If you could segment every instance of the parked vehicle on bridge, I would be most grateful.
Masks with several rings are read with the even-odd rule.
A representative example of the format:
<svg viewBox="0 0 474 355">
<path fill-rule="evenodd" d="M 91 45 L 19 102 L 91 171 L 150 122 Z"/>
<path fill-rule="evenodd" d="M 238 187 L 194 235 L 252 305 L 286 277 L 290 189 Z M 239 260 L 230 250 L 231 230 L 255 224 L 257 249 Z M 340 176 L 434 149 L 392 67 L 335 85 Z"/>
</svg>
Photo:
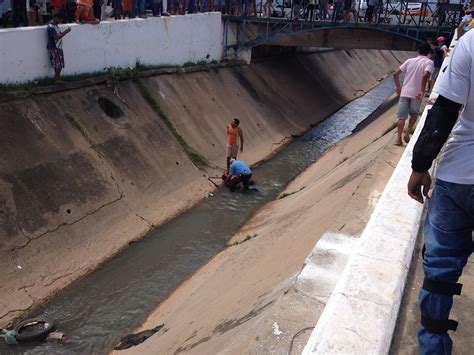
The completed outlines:
<svg viewBox="0 0 474 355">
<path fill-rule="evenodd" d="M 397 15 L 402 15 L 421 16 L 425 16 L 425 17 L 429 16 L 429 11 L 427 6 L 423 6 L 423 4 L 418 2 L 398 2 L 393 6 L 392 10 L 392 14 Z"/>
<path fill-rule="evenodd" d="M 385 6 L 382 21 L 386 23 L 391 23 L 395 24 L 400 23 L 409 24 L 413 22 L 419 22 L 421 17 L 423 19 L 430 17 L 431 13 L 429 7 L 419 2 L 398 2 L 394 4 L 389 4 Z"/>
</svg>

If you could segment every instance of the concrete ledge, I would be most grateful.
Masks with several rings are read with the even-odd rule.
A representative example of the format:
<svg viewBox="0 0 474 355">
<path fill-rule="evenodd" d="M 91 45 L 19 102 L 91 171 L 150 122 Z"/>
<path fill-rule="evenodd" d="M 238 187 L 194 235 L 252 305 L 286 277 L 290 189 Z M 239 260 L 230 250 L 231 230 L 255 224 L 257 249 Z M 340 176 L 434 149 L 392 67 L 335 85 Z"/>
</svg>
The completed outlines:
<svg viewBox="0 0 474 355">
<path fill-rule="evenodd" d="M 409 197 L 407 193 L 407 184 L 411 171 L 411 160 L 414 145 L 420 133 L 430 106 L 427 105 L 414 134 L 386 187 L 361 237 L 359 246 L 350 259 L 317 324 L 302 354 L 354 353 L 361 354 L 387 354 L 389 351 L 411 260 L 421 221 L 423 206 Z M 449 55 L 443 64 L 444 69 L 449 62 Z M 435 99 L 436 95 L 432 93 L 431 100 Z M 451 48 L 456 43 L 454 39 Z"/>
<path fill-rule="evenodd" d="M 406 184 L 411 171 L 410 164 L 413 146 L 426 116 L 425 112 L 414 136 L 404 153 L 361 236 L 360 246 L 351 257 L 343 273 L 304 350 L 303 354 L 320 353 L 358 353 L 362 354 L 387 353 L 391 342 L 391 336 L 393 332 L 420 223 L 423 206 L 408 197 L 406 190 Z"/>
</svg>

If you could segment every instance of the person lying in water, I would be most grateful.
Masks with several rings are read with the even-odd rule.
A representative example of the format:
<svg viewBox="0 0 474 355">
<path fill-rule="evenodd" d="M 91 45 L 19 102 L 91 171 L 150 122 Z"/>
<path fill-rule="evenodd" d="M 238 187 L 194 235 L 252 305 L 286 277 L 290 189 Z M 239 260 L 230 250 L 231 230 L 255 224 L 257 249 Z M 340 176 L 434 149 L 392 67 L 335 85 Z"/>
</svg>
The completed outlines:
<svg viewBox="0 0 474 355">
<path fill-rule="evenodd" d="M 229 174 L 225 173 L 222 177 L 225 183 L 225 185 L 229 187 L 231 191 L 235 191 L 241 182 L 245 190 L 249 190 L 249 183 L 252 176 L 252 171 L 243 161 L 234 159 L 230 159 L 230 165 Z"/>
</svg>

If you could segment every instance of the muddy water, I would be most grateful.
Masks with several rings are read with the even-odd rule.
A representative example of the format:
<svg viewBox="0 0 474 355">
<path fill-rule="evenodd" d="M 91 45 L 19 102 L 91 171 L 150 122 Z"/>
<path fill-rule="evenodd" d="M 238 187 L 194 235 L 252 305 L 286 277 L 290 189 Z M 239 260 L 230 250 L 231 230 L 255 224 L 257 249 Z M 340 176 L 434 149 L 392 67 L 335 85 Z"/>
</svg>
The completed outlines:
<svg viewBox="0 0 474 355">
<path fill-rule="evenodd" d="M 254 176 L 259 192 L 231 193 L 223 188 L 217 190 L 214 195 L 168 223 L 158 228 L 138 242 L 131 244 L 129 248 L 93 273 L 62 292 L 32 315 L 46 316 L 57 321 L 57 328 L 72 338 L 64 344 L 36 344 L 8 347 L 4 344 L 0 345 L 0 354 L 67 354 L 71 353 L 92 354 L 103 353 L 111 350 L 121 337 L 141 324 L 148 314 L 182 282 L 207 261 L 225 248 L 227 242 L 254 212 L 265 203 L 275 198 L 285 185 L 312 163 L 329 147 L 348 135 L 393 93 L 393 83 L 389 77 L 364 96 L 353 101 L 297 139 L 290 143 L 283 151 L 254 169 Z"/>
</svg>

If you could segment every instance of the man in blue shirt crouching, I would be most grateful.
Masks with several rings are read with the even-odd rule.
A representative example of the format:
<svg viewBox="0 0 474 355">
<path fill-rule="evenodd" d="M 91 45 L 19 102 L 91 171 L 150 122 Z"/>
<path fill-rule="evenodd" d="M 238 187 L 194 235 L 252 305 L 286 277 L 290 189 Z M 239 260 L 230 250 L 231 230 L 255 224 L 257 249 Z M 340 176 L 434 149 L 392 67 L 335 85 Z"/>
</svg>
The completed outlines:
<svg viewBox="0 0 474 355">
<path fill-rule="evenodd" d="M 249 183 L 252 176 L 252 171 L 243 161 L 234 159 L 232 158 L 230 161 L 230 165 L 229 174 L 224 174 L 222 177 L 225 182 L 225 185 L 229 187 L 231 191 L 235 191 L 238 185 L 241 183 L 243 184 L 245 190 L 249 190 Z"/>
</svg>

